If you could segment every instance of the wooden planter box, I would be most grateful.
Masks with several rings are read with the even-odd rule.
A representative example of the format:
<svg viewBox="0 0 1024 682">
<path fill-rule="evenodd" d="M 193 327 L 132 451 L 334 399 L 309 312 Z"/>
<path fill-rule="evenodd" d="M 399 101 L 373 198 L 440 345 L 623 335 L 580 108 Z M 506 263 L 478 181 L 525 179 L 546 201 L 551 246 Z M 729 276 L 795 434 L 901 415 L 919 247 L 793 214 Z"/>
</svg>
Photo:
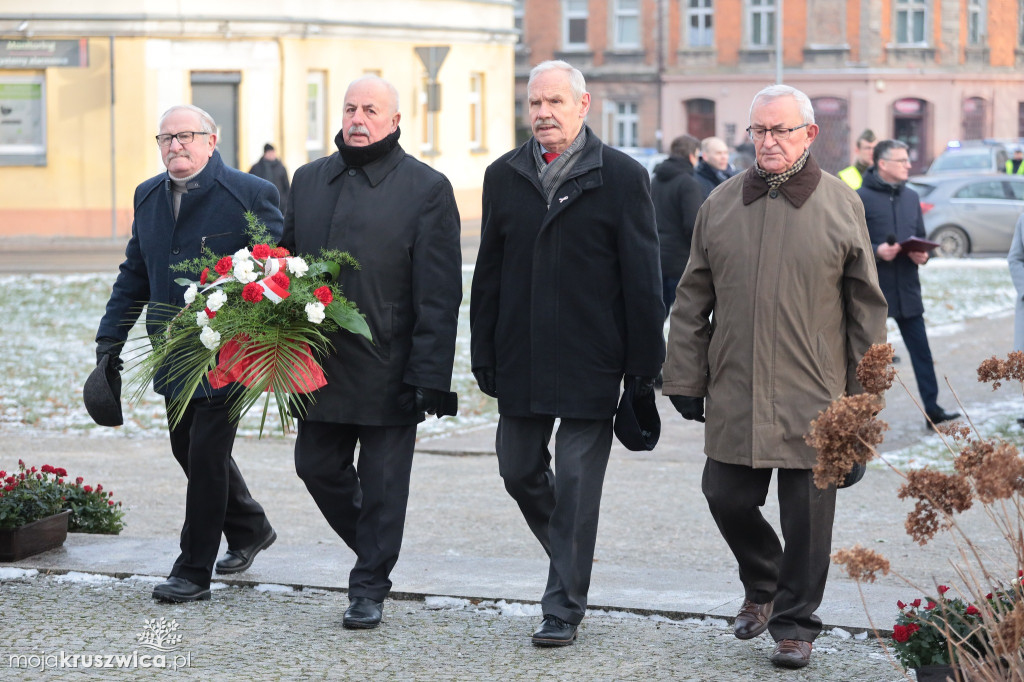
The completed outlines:
<svg viewBox="0 0 1024 682">
<path fill-rule="evenodd" d="M 70 510 L 66 510 L 58 514 L 38 520 L 17 528 L 0 530 L 0 561 L 16 561 L 60 546 L 65 542 L 67 535 Z"/>
</svg>

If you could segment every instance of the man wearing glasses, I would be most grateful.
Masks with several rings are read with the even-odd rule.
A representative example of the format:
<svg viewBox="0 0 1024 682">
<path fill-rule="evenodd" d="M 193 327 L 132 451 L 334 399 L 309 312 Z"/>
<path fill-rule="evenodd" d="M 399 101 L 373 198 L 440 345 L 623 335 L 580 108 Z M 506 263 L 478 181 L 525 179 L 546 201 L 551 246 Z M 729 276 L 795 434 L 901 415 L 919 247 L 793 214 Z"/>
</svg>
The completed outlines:
<svg viewBox="0 0 1024 682">
<path fill-rule="evenodd" d="M 185 288 L 172 282 L 180 276 L 198 280 L 200 273 L 172 270 L 175 264 L 200 257 L 204 247 L 218 254 L 231 254 L 249 245 L 244 214 L 251 210 L 278 240 L 284 228 L 277 189 L 268 181 L 225 166 L 216 148 L 218 127 L 208 113 L 192 105 L 177 105 L 162 115 L 156 139 L 166 171 L 140 184 L 135 191 L 132 235 L 96 336 L 98 364 L 105 359 L 114 372 L 121 369 L 120 351 L 143 306 L 149 304 L 146 322 L 148 334 L 157 334 L 167 319 L 159 312 L 169 305 L 183 308 Z M 226 537 L 229 551 L 216 565 L 217 573 L 236 573 L 248 569 L 257 553 L 274 542 L 276 535 L 260 505 L 252 497 L 231 455 L 237 424 L 230 420 L 229 387 L 215 390 L 205 383 L 198 388 L 180 424 L 170 429 L 171 451 L 188 478 L 184 520 L 180 541 L 180 552 L 167 580 L 153 588 L 153 599 L 170 602 L 187 602 L 210 599 L 210 583 L 222 532 Z M 178 380 L 158 373 L 153 388 L 169 402 L 181 388 Z"/>
<path fill-rule="evenodd" d="M 680 281 L 671 317 L 663 391 L 685 419 L 705 422 L 705 466 L 701 486 L 719 530 L 736 558 L 745 595 L 733 628 L 737 639 L 752 639 L 767 630 L 777 644 L 770 658 L 774 665 L 792 668 L 807 666 L 822 621 L 814 614 L 822 599 L 828 572 L 836 488 L 817 489 L 812 476 L 817 453 L 803 441 L 810 422 L 838 396 L 862 392 L 855 373 L 857 362 L 872 344 L 884 342 L 886 303 L 879 286 L 861 202 L 843 181 L 822 171 L 808 150 L 819 132 L 809 98 L 802 92 L 782 84 L 764 89 L 753 98 L 748 131 L 756 149 L 756 165 L 722 183 L 703 204 L 697 216 L 689 263 Z M 761 513 L 773 473 L 776 469 L 783 544 Z"/>
<path fill-rule="evenodd" d="M 884 140 L 876 145 L 873 154 L 874 165 L 864 176 L 863 185 L 857 192 L 863 202 L 872 245 L 876 256 L 879 282 L 888 304 L 888 316 L 895 319 L 910 356 L 923 407 L 927 417 L 926 427 L 957 418 L 960 414 L 948 412 L 937 404 L 938 386 L 923 317 L 924 310 L 918 268 L 929 260 L 929 251 L 917 249 L 906 241 L 912 237 L 924 239 L 926 235 L 919 197 L 915 191 L 906 186 L 911 163 L 907 144 L 897 140 Z"/>
</svg>

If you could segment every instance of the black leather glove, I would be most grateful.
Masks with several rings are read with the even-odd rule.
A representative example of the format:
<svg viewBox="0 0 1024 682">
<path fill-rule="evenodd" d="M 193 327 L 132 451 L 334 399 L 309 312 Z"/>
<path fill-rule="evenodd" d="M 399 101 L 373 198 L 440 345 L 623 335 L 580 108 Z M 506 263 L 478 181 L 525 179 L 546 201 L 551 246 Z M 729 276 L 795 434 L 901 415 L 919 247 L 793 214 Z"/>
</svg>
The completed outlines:
<svg viewBox="0 0 1024 682">
<path fill-rule="evenodd" d="M 634 394 L 635 398 L 640 398 L 645 396 L 653 391 L 656 377 L 648 377 L 631 375 L 627 375 L 625 380 L 634 382 Z"/>
<path fill-rule="evenodd" d="M 696 421 L 701 423 L 705 422 L 704 411 L 704 398 L 677 395 L 673 395 L 669 397 L 674 407 L 684 419 Z"/>
<path fill-rule="evenodd" d="M 97 340 L 96 352 L 97 364 L 99 364 L 105 354 L 110 356 L 109 363 L 109 367 L 119 372 L 123 370 L 123 363 L 119 355 L 124 342 L 108 337 L 102 337 Z"/>
<path fill-rule="evenodd" d="M 453 416 L 457 415 L 457 394 L 453 392 L 448 392 L 427 388 L 410 386 L 406 385 L 404 390 L 398 397 L 399 408 L 406 411 L 421 411 L 435 415 L 439 418 L 446 415 Z"/>
<path fill-rule="evenodd" d="M 483 367 L 472 371 L 478 383 L 480 390 L 485 394 L 493 398 L 497 398 L 496 382 L 495 375 L 495 369 L 490 367 Z"/>
<path fill-rule="evenodd" d="M 444 411 L 444 403 L 447 393 L 432 389 L 420 387 L 414 387 L 414 403 L 416 411 L 422 411 L 432 415 L 438 414 Z"/>
</svg>

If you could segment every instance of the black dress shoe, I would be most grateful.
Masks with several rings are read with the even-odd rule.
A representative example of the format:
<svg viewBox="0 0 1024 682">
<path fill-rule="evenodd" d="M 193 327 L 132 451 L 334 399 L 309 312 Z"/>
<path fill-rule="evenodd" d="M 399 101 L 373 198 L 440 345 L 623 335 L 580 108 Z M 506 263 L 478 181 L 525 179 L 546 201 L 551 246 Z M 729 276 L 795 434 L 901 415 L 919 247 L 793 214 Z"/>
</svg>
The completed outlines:
<svg viewBox="0 0 1024 682">
<path fill-rule="evenodd" d="M 578 626 L 566 622 L 557 617 L 550 615 L 545 615 L 541 625 L 532 636 L 532 644 L 539 646 L 550 647 L 567 646 L 573 644 L 577 636 Z"/>
<path fill-rule="evenodd" d="M 926 428 L 934 429 L 934 426 L 938 424 L 956 419 L 961 416 L 960 413 L 952 413 L 946 412 L 943 408 L 939 408 L 935 411 L 927 413 L 928 421 L 926 423 Z"/>
<path fill-rule="evenodd" d="M 156 586 L 151 596 L 158 601 L 177 603 L 207 600 L 211 598 L 210 588 L 205 588 L 186 579 L 171 575 L 166 581 Z"/>
<path fill-rule="evenodd" d="M 350 601 L 350 605 L 343 615 L 343 626 L 348 629 L 372 629 L 378 626 L 382 617 L 382 603 L 365 597 L 353 597 Z"/>
<path fill-rule="evenodd" d="M 271 546 L 277 538 L 276 533 L 272 528 L 268 535 L 253 545 L 237 549 L 229 549 L 223 557 L 215 565 L 216 574 L 231 574 L 245 571 L 251 566 L 257 554 L 261 551 Z"/>
</svg>

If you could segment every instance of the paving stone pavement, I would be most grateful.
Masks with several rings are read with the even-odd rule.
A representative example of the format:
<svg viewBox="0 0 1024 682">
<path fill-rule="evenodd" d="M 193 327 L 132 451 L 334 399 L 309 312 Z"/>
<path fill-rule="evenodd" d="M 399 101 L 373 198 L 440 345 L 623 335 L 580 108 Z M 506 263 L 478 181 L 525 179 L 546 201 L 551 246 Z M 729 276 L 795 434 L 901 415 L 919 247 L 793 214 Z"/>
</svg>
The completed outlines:
<svg viewBox="0 0 1024 682">
<path fill-rule="evenodd" d="M 813 666 L 797 671 L 774 669 L 767 660 L 773 645 L 766 635 L 747 642 L 736 640 L 721 619 L 675 621 L 609 613 L 590 614 L 583 624 L 577 645 L 563 649 L 533 648 L 528 637 L 537 620 L 537 607 L 506 615 L 495 602 L 474 604 L 466 600 L 387 600 L 383 624 L 375 631 L 344 631 L 340 622 L 347 600 L 341 592 L 313 589 L 226 587 L 215 592 L 213 601 L 187 605 L 160 605 L 148 599 L 154 578 L 89 579 L 38 574 L 4 580 L 0 679 L 43 680 L 75 674 L 75 679 L 130 680 L 159 671 L 166 677 L 211 680 L 755 680 L 896 680 L 901 678 L 875 641 L 834 633 L 817 639 Z M 181 640 L 164 653 L 139 643 L 149 621 L 174 623 Z"/>
</svg>

